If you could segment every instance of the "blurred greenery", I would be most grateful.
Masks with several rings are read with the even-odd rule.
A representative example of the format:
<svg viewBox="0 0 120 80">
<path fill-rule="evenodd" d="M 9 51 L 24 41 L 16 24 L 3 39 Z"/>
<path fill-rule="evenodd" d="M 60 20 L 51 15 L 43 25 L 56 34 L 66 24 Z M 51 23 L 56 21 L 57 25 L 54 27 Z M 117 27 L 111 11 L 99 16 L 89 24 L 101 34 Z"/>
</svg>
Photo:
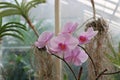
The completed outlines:
<svg viewBox="0 0 120 80">
<path fill-rule="evenodd" d="M 34 60 L 34 58 L 33 51 L 29 50 L 26 49 L 30 49 L 30 46 L 35 42 L 37 38 L 38 37 L 34 36 L 34 33 L 28 26 L 25 22 L 22 22 L 27 28 L 27 31 L 22 31 L 19 29 L 22 33 L 24 37 L 24 42 L 19 40 L 12 37 L 8 37 L 8 36 L 4 38 L 3 43 L 4 48 L 5 46 L 5 50 L 3 50 L 3 61 L 2 59 L 4 68 L 6 74 L 2 74 L 5 76 L 6 80 L 28 80 L 28 76 L 29 77 L 33 80 L 35 75 L 34 72 L 34 68 L 35 68 L 32 63 Z M 43 31 L 48 30 L 49 30 L 49 28 L 53 26 L 51 25 L 50 27 L 49 22 L 47 25 L 45 25 L 42 23 L 46 20 L 42 19 L 35 23 L 36 28 L 39 32 L 40 35 Z M 14 20 L 19 23 L 21 22 L 20 18 L 20 16 L 13 16 L 9 17 L 5 17 L 7 18 L 4 20 L 14 21 Z M 34 17 L 32 20 L 33 24 L 35 22 Z M 29 46 L 28 48 L 25 47 Z M 15 43 L 12 43 L 13 41 Z M 22 48 L 19 47 L 22 46 Z M 9 43 L 10 41 L 11 43 Z M 13 45 L 13 49 L 12 47 Z M 32 61 L 31 59 L 32 57 Z M 19 48 L 16 48 L 17 47 Z M 29 52 L 26 52 L 27 51 Z M 11 64 L 12 63 L 14 64 Z"/>
<path fill-rule="evenodd" d="M 34 33 L 32 29 L 31 31 L 31 29 L 23 19 L 22 21 L 20 16 L 10 16 L 12 17 L 7 17 L 6 16 L 5 21 L 16 21 L 17 23 L 21 23 L 25 25 L 26 26 L 26 30 L 28 31 L 24 31 L 19 29 L 20 33 L 21 31 L 24 37 L 24 41 L 21 41 L 17 39 L 10 37 L 5 37 L 3 41 L 3 46 L 9 47 L 10 46 L 30 46 L 34 44 L 34 43 L 37 39 L 37 38 Z M 36 19 L 34 16 L 31 20 L 33 24 L 34 22 L 34 25 L 36 29 L 36 31 L 37 29 L 40 35 L 43 31 L 49 31 L 47 30 L 52 31 L 53 31 L 53 26 L 55 25 L 51 23 L 53 22 L 48 22 L 46 21 L 50 21 L 45 19 L 36 20 Z"/>
<path fill-rule="evenodd" d="M 111 53 L 107 54 L 109 53 L 106 54 L 107 57 L 110 61 L 115 67 L 114 71 L 115 70 L 116 71 L 120 70 L 120 43 L 119 41 L 118 48 L 119 49 L 114 48 L 112 44 L 109 42 L 108 41 L 108 46 L 110 49 Z M 120 73 L 114 75 L 114 80 L 120 80 L 120 76 L 119 78 L 120 74 Z"/>
<path fill-rule="evenodd" d="M 23 51 L 19 53 L 17 52 L 18 53 L 14 52 L 17 50 L 13 50 L 10 54 L 9 50 L 4 50 L 6 54 L 4 54 L 3 58 L 2 62 L 3 60 L 3 64 L 4 68 L 2 74 L 3 72 L 3 76 L 5 80 L 34 80 L 34 66 L 32 64 L 33 60 L 32 59 L 32 52 L 31 54 L 30 50 L 21 50 Z"/>
<path fill-rule="evenodd" d="M 63 80 L 74 80 L 75 79 L 73 75 L 66 65 L 63 63 Z M 81 79 L 79 80 L 87 80 L 87 62 L 82 65 L 83 69 L 82 76 L 81 74 Z M 76 75 L 78 75 L 80 66 L 79 67 L 72 65 L 70 65 L 73 70 L 74 71 Z"/>
</svg>

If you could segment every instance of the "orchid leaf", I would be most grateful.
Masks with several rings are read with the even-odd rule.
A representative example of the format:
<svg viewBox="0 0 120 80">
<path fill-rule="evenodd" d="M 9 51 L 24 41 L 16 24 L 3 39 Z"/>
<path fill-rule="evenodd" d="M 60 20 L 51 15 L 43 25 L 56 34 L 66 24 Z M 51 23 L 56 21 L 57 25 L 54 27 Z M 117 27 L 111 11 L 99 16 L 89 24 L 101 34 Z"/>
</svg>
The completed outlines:
<svg viewBox="0 0 120 80">
<path fill-rule="evenodd" d="M 37 5 L 41 3 L 43 3 L 47 0 L 33 0 L 27 3 L 24 1 L 21 2 L 23 3 L 18 3 L 18 1 L 16 0 L 15 1 L 16 4 L 13 4 L 9 2 L 0 2 L 0 8 L 2 11 L 0 13 L 0 17 L 3 17 L 13 15 L 20 15 L 24 17 L 28 16 L 28 14 L 31 8 L 36 6 Z"/>
<path fill-rule="evenodd" d="M 13 15 L 20 15 L 22 13 L 18 10 L 14 9 L 6 9 L 8 10 L 4 10 L 0 12 L 0 17 L 3 17 Z"/>
<path fill-rule="evenodd" d="M 4 23 L 3 27 L 8 28 L 14 27 L 24 29 L 22 30 L 26 30 L 26 26 L 23 24 L 16 22 L 9 22 L 5 24 Z"/>
<path fill-rule="evenodd" d="M 45 0 L 33 0 L 29 1 L 25 6 L 26 10 L 26 12 L 29 12 L 31 8 L 32 8 L 41 3 L 45 3 L 47 1 Z"/>
<path fill-rule="evenodd" d="M 2 18 L 0 16 L 0 29 L 2 26 Z"/>
<path fill-rule="evenodd" d="M 9 36 L 11 36 L 19 39 L 23 41 L 24 41 L 24 38 L 16 34 L 12 33 L 3 33 L 5 34 L 0 35 L 0 37 Z"/>
<path fill-rule="evenodd" d="M 7 2 L 0 2 L 0 9 L 11 8 L 20 8 L 14 4 Z"/>
<path fill-rule="evenodd" d="M 12 29 L 8 29 L 4 30 L 1 34 L 2 36 L 2 34 L 10 32 L 20 34 L 18 35 L 23 36 L 22 32 L 18 31 L 20 30 Z"/>
<path fill-rule="evenodd" d="M 4 37 L 5 36 L 11 36 L 19 39 L 23 41 L 24 40 L 24 36 L 22 32 L 22 31 L 26 31 L 27 30 L 25 25 L 22 24 L 18 22 L 9 22 L 3 25 L 2 24 L 1 22 L 0 33 L 0 38 Z M 21 30 L 21 31 L 20 32 L 20 30 Z"/>
</svg>

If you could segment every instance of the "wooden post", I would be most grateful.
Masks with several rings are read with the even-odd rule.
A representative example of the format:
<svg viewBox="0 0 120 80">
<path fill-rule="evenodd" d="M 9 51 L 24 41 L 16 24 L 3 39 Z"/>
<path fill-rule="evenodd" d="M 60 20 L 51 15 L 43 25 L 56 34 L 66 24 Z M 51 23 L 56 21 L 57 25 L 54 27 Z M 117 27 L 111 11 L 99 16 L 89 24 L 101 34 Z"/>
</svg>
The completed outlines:
<svg viewBox="0 0 120 80">
<path fill-rule="evenodd" d="M 55 0 L 55 34 L 56 36 L 59 32 L 60 28 L 60 0 Z M 56 58 L 56 68 L 57 72 L 56 70 L 57 74 L 57 79 L 55 80 L 63 80 L 61 79 L 62 75 L 61 77 L 61 71 L 62 67 L 61 62 L 60 60 Z"/>
</svg>

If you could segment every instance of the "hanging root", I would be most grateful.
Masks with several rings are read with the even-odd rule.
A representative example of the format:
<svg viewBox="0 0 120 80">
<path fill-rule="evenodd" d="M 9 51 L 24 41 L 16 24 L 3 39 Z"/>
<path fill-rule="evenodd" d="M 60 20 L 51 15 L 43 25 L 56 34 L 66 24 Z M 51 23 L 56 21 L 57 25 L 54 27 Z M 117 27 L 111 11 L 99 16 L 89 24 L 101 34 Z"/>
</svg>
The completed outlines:
<svg viewBox="0 0 120 80">
<path fill-rule="evenodd" d="M 91 22 L 87 23 L 86 28 L 87 29 L 89 27 L 93 27 L 95 31 L 96 29 L 98 32 L 97 36 L 95 38 L 91 40 L 89 44 L 86 45 L 86 49 L 89 53 L 89 54 L 92 58 L 94 61 L 97 73 L 97 75 L 102 71 L 107 68 L 109 70 L 111 70 L 112 67 L 111 66 L 108 62 L 107 58 L 105 57 L 105 53 L 109 53 L 107 46 L 107 43 L 109 39 L 108 34 L 108 29 L 109 27 L 104 19 L 100 18 L 96 19 L 98 20 L 94 20 Z M 88 79 L 91 80 L 95 80 L 96 77 L 95 74 L 90 74 L 95 72 L 94 71 L 94 70 L 92 65 L 89 59 L 88 62 Z M 109 77 L 107 76 L 102 76 L 98 79 L 101 80 L 109 80 Z"/>
<path fill-rule="evenodd" d="M 35 57 L 35 63 L 36 67 L 35 65 L 36 69 L 36 75 L 37 75 L 35 80 L 55 80 L 56 76 L 55 73 L 56 69 L 55 71 L 55 66 L 52 56 L 49 54 L 44 50 L 40 50 L 36 48 L 35 49 L 35 53 L 34 51 Z"/>
</svg>

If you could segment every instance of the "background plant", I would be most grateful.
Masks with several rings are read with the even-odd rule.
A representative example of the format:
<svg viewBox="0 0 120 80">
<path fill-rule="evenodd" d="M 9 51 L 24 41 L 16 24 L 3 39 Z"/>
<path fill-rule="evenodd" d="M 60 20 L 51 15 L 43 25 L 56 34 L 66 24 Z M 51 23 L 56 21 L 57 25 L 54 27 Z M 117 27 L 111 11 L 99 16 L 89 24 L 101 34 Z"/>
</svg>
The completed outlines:
<svg viewBox="0 0 120 80">
<path fill-rule="evenodd" d="M 2 18 L 0 18 L 0 39 L 2 39 L 2 37 L 7 36 L 12 36 L 17 38 L 21 40 L 25 40 L 22 38 L 24 37 L 22 33 L 21 31 L 25 31 L 26 31 L 26 26 L 23 25 L 23 24 L 16 22 L 8 22 L 4 24 L 3 25 Z M 22 30 L 20 31 L 18 30 Z"/>
<path fill-rule="evenodd" d="M 119 71 L 118 71 L 120 68 L 120 41 L 116 50 L 110 42 L 108 42 L 108 46 L 111 52 L 112 53 L 107 53 L 106 55 L 109 60 L 114 66 L 114 70 L 119 73 Z M 115 74 L 114 76 L 114 80 L 119 80 L 120 79 L 119 74 Z"/>
<path fill-rule="evenodd" d="M 20 29 L 17 29 L 21 32 L 22 32 L 23 37 L 24 35 L 24 41 L 19 41 L 21 40 L 10 37 L 4 37 L 3 42 L 3 46 L 6 47 L 10 47 L 10 46 L 14 48 L 5 48 L 3 51 L 4 55 L 3 53 L 3 62 L 4 60 L 3 64 L 4 62 L 3 66 L 6 68 L 4 68 L 6 73 L 7 73 L 7 75 L 3 74 L 6 79 L 9 80 L 13 78 L 14 80 L 18 80 L 18 78 L 21 77 L 21 80 L 25 80 L 28 79 L 29 76 L 33 78 L 31 79 L 33 79 L 35 73 L 34 71 L 34 75 L 32 71 L 32 75 L 28 75 L 27 73 L 28 73 L 25 69 L 24 71 L 25 66 L 27 68 L 33 69 L 31 70 L 35 70 L 35 66 L 32 65 L 34 65 L 33 61 L 34 63 L 34 58 L 33 51 L 29 50 L 31 49 L 30 46 L 34 44 L 33 43 L 37 40 L 35 39 L 38 37 L 34 36 L 34 32 L 29 28 L 26 22 L 22 22 L 22 23 L 25 27 L 26 25 L 26 31 L 24 31 Z M 38 33 L 41 33 L 46 30 L 50 30 L 49 28 L 53 26 L 49 23 L 44 24 L 44 23 L 46 20 L 44 19 L 40 20 L 36 22 L 35 22 L 35 18 L 32 18 L 32 23 L 35 23 L 36 29 L 40 32 Z M 21 22 L 21 17 L 19 16 L 10 16 L 12 17 L 7 17 L 6 16 L 5 21 L 10 21 L 14 22 L 19 23 Z M 14 59 L 13 56 L 18 56 L 18 57 L 20 56 L 22 60 L 22 62 L 17 60 L 13 60 L 14 65 L 9 64 L 10 62 L 9 58 L 10 59 Z M 15 72 L 16 70 L 19 75 L 19 77 L 18 77 L 17 73 L 16 75 L 13 75 L 17 72 Z M 15 42 L 10 44 L 9 42 L 13 41 L 12 42 L 14 41 Z M 19 46 L 25 47 L 24 48 L 24 50 L 23 49 L 23 48 L 20 48 Z M 23 61 L 26 63 L 28 64 L 24 64 Z M 23 72 L 19 71 L 22 69 Z M 16 48 L 14 47 L 18 47 L 19 48 Z M 28 52 L 25 51 L 26 49 Z M 29 48 L 26 48 L 27 47 Z M 19 55 L 16 55 L 17 54 Z M 10 72 L 12 73 L 9 73 Z"/>
<path fill-rule="evenodd" d="M 0 17 L 2 17 L 14 15 L 20 15 L 26 20 L 29 25 L 29 27 L 33 30 L 37 37 L 38 36 L 39 36 L 36 30 L 32 24 L 29 18 L 29 13 L 30 9 L 41 3 L 45 2 L 45 0 L 32 0 L 28 2 L 26 2 L 23 0 L 22 0 L 21 4 L 20 2 L 19 4 L 17 0 L 15 0 L 15 4 L 8 2 L 0 2 L 0 8 L 1 12 L 0 13 Z"/>
<path fill-rule="evenodd" d="M 21 51 L 23 52 L 19 52 L 19 54 L 15 52 L 11 53 L 9 52 L 7 55 L 6 53 L 3 59 L 3 67 L 4 65 L 3 72 L 2 71 L 3 74 L 3 78 L 6 80 L 34 80 L 34 69 L 32 65 L 31 66 L 31 61 L 30 58 L 31 56 L 30 53 L 31 55 L 30 51 Z"/>
</svg>

